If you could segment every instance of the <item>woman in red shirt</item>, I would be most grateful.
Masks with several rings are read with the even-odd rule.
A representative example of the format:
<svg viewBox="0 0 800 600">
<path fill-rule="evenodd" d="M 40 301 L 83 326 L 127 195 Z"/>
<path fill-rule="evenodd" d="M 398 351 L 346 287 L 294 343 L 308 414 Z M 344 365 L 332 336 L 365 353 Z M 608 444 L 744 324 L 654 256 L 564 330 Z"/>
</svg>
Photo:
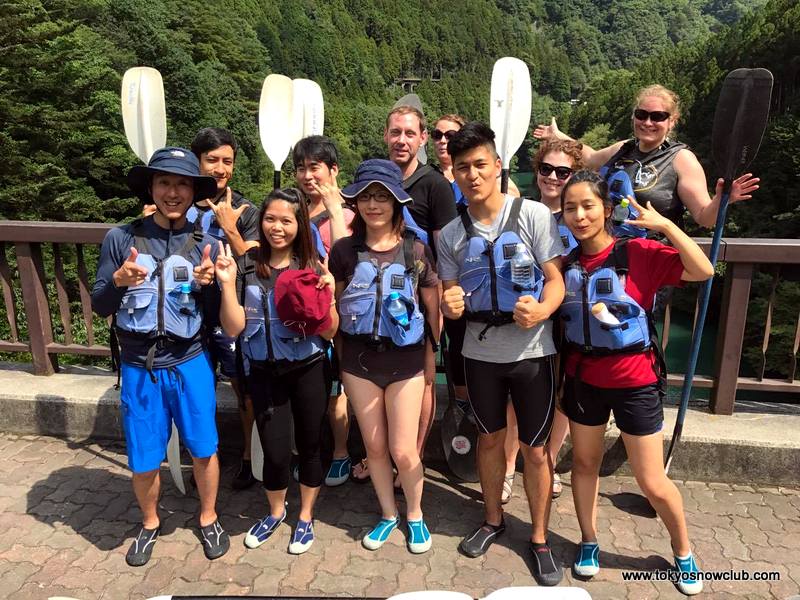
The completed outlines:
<svg viewBox="0 0 800 600">
<path fill-rule="evenodd" d="M 563 406 L 569 419 L 573 448 L 572 491 L 582 538 L 573 569 L 576 575 L 590 577 L 599 571 L 596 514 L 599 472 L 604 450 L 604 432 L 612 409 L 637 482 L 669 531 L 679 576 L 678 589 L 687 595 L 702 591 L 702 579 L 691 553 L 681 495 L 663 469 L 663 438 L 662 379 L 651 340 L 648 313 L 652 308 L 656 291 L 663 286 L 705 280 L 713 275 L 713 267 L 699 247 L 673 223 L 650 206 L 641 207 L 631 197 L 631 202 L 641 215 L 632 223 L 662 234 L 672 243 L 671 247 L 651 239 L 616 240 L 611 233 L 612 206 L 606 182 L 593 172 L 579 171 L 565 184 L 561 198 L 564 221 L 580 246 L 565 262 L 566 295 L 561 311 L 567 339 L 566 370 Z"/>
</svg>

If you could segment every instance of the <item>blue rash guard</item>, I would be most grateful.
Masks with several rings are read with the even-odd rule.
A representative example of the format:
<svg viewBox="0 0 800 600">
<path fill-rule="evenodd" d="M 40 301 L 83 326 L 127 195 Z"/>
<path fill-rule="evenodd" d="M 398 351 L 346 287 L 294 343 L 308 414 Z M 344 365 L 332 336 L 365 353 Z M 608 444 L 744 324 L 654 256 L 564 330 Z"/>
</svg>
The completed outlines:
<svg viewBox="0 0 800 600">
<path fill-rule="evenodd" d="M 102 317 L 109 317 L 117 312 L 128 287 L 116 287 L 113 281 L 113 274 L 125 261 L 130 254 L 130 248 L 134 246 L 133 223 L 114 228 L 108 232 L 102 244 L 96 279 L 91 294 L 93 310 Z M 147 239 L 151 254 L 158 258 L 165 258 L 172 253 L 177 253 L 194 233 L 195 227 L 193 223 L 187 221 L 182 228 L 170 231 L 157 225 L 152 216 L 143 218 L 140 233 Z M 196 339 L 178 343 L 170 343 L 156 349 L 153 368 L 166 368 L 188 361 L 203 352 L 202 340 L 199 335 Z M 145 367 L 147 354 L 152 342 L 142 338 L 124 335 L 125 332 L 118 332 L 120 341 L 122 362 Z M 204 247 L 211 244 L 211 261 L 216 259 L 218 248 L 216 240 L 206 234 L 192 249 L 187 258 L 196 266 L 200 264 Z M 201 290 L 201 296 L 206 296 L 208 285 Z M 137 248 L 140 254 L 144 253 L 143 249 Z"/>
</svg>

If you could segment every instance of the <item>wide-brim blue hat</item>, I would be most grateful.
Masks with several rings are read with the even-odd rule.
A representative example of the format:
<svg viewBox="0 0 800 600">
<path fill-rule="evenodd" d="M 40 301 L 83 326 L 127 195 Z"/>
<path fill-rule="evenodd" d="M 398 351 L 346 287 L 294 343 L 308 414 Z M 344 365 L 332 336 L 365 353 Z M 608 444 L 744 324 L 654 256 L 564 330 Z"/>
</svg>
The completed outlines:
<svg viewBox="0 0 800 600">
<path fill-rule="evenodd" d="M 368 159 L 360 164 L 355 171 L 353 183 L 341 190 L 341 196 L 351 199 L 358 197 L 371 183 L 378 183 L 386 187 L 401 204 L 412 202 L 412 198 L 402 186 L 403 179 L 401 170 L 396 164 L 389 160 L 383 159 Z"/>
<path fill-rule="evenodd" d="M 154 152 L 147 166 L 139 165 L 132 167 L 128 174 L 128 185 L 135 194 L 144 201 L 149 203 L 154 202 L 150 192 L 152 176 L 156 173 L 164 173 L 189 177 L 194 180 L 194 202 L 217 196 L 217 184 L 215 178 L 201 175 L 198 158 L 189 150 L 177 147 L 165 147 Z"/>
</svg>

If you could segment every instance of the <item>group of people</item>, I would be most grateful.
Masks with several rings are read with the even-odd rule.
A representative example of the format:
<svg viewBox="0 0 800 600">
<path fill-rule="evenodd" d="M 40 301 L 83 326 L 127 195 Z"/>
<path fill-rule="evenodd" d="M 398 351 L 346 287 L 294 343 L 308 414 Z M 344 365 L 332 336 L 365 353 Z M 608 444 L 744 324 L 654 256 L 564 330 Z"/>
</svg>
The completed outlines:
<svg viewBox="0 0 800 600">
<path fill-rule="evenodd" d="M 153 207 L 132 223 L 111 230 L 104 241 L 92 298 L 97 313 L 111 317 L 121 350 L 121 406 L 134 491 L 143 515 L 142 527 L 126 556 L 134 567 L 148 562 L 159 532 L 159 473 L 173 420 L 193 460 L 194 481 L 200 498 L 199 527 L 207 558 L 225 555 L 230 543 L 215 510 L 219 476 L 214 390 L 216 365 L 231 379 L 240 402 L 245 448 L 233 488 L 252 485 L 250 431 L 254 422 L 264 455 L 263 478 L 269 512 L 246 533 L 244 544 L 253 549 L 265 543 L 287 517 L 286 493 L 292 473 L 292 439 L 296 447 L 300 505 L 289 548 L 294 555 L 307 551 L 314 541 L 314 506 L 322 485 L 371 480 L 381 516 L 360 541 L 369 550 L 378 550 L 401 524 L 395 490 L 403 491 L 408 551 L 419 554 L 431 548 L 431 534 L 423 516 L 423 451 L 435 410 L 435 359 L 443 330 L 448 341 L 457 396 L 471 411 L 479 431 L 477 464 L 485 510 L 484 522 L 466 535 L 458 547 L 468 557 L 480 557 L 505 530 L 502 504 L 511 496 L 517 451 L 522 453 L 524 490 L 530 507 L 532 572 L 539 585 L 557 585 L 563 570 L 547 542 L 551 501 L 561 490 L 552 468 L 568 431 L 574 451 L 571 486 L 582 537 L 572 567 L 575 574 L 587 578 L 599 573 L 597 498 L 605 428 L 612 411 L 637 481 L 669 531 L 682 593 L 697 594 L 703 585 L 690 547 L 680 493 L 663 471 L 663 370 L 651 315 L 658 290 L 713 276 L 712 264 L 681 228 L 684 205 L 701 226 L 713 223 L 722 190 L 710 197 L 701 165 L 685 146 L 669 139 L 680 115 L 676 96 L 661 86 L 649 86 L 638 94 L 632 111 L 633 139 L 595 151 L 561 133 L 554 121 L 533 131 L 541 143 L 533 161 L 540 202 L 499 190 L 500 163 L 490 127 L 449 114 L 434 122 L 432 132 L 439 168 L 419 163 L 417 152 L 429 137 L 424 114 L 405 105 L 389 112 L 384 132 L 389 158 L 364 160 L 343 190 L 336 183 L 339 167 L 335 144 L 321 135 L 303 139 L 292 150 L 297 187 L 273 190 L 259 208 L 228 188 L 238 147 L 230 132 L 212 127 L 200 131 L 189 149 L 163 148 L 128 174 L 131 190 Z M 633 186 L 627 223 L 649 233 L 643 237 L 619 236 L 620 218 L 608 182 L 612 173 L 626 173 Z M 367 457 L 353 466 L 347 450 L 348 403 L 355 413 Z M 733 182 L 731 202 L 749 198 L 759 181 L 748 174 Z M 327 418 L 333 431 L 332 461 L 323 465 L 320 442 Z"/>
</svg>

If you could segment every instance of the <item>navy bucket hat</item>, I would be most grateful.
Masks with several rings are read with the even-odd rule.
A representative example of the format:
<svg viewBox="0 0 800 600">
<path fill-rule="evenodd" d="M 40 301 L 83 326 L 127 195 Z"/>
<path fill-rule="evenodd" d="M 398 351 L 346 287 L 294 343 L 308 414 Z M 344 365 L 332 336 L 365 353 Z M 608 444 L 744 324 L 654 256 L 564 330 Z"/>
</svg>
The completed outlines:
<svg viewBox="0 0 800 600">
<path fill-rule="evenodd" d="M 215 197 L 217 193 L 217 184 L 214 178 L 200 175 L 198 158 L 189 150 L 177 147 L 165 147 L 154 152 L 147 166 L 139 165 L 132 167 L 128 174 L 128 184 L 131 190 L 142 200 L 149 203 L 153 202 L 150 190 L 152 177 L 156 172 L 189 177 L 194 180 L 194 202 Z"/>
<path fill-rule="evenodd" d="M 383 159 L 368 159 L 360 164 L 355 171 L 353 183 L 341 190 L 341 195 L 346 198 L 353 199 L 360 195 L 371 183 L 381 183 L 402 205 L 411 202 L 412 198 L 402 187 L 403 178 L 400 168 L 391 161 Z"/>
</svg>

